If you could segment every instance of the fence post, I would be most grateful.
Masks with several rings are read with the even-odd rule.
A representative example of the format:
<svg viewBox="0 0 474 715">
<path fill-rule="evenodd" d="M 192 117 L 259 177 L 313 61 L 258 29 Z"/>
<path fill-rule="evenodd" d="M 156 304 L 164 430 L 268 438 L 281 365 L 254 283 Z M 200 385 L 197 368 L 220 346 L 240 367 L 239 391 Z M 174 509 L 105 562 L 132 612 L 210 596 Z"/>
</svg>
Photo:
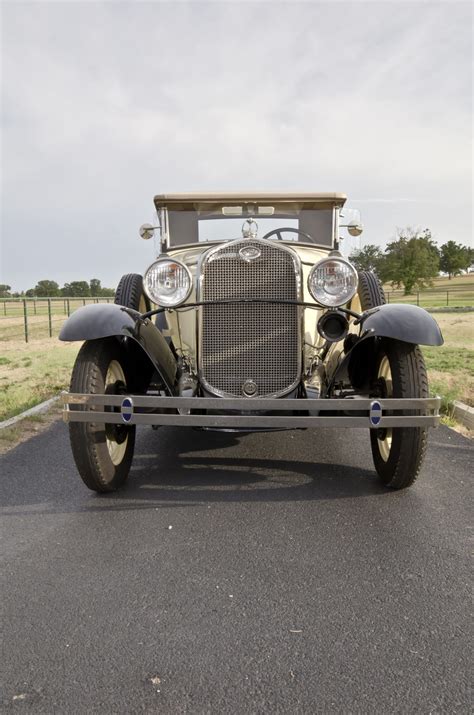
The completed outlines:
<svg viewBox="0 0 474 715">
<path fill-rule="evenodd" d="M 387 302 L 390 303 L 390 291 L 388 291 L 387 294 Z"/>
<path fill-rule="evenodd" d="M 48 299 L 48 316 L 49 334 L 50 339 L 52 336 L 52 322 L 51 303 L 51 299 Z"/>
<path fill-rule="evenodd" d="M 35 297 L 33 301 L 34 307 L 34 315 L 38 314 L 37 313 L 36 299 Z"/>
<path fill-rule="evenodd" d="M 417 291 L 417 306 L 419 306 L 419 291 Z"/>
<path fill-rule="evenodd" d="M 7 315 L 6 310 L 6 301 L 4 301 L 4 313 L 5 317 Z"/>
<path fill-rule="evenodd" d="M 26 299 L 23 299 L 23 304 L 24 322 L 25 342 L 29 343 L 28 342 L 28 337 L 29 339 L 28 332 L 28 324 L 27 307 L 27 303 Z"/>
<path fill-rule="evenodd" d="M 63 301 L 64 312 L 65 316 L 67 314 L 66 301 L 66 300 Z"/>
<path fill-rule="evenodd" d="M 86 305 L 86 301 L 84 297 L 82 301 L 83 305 L 84 307 Z"/>
<path fill-rule="evenodd" d="M 67 302 L 67 314 L 69 318 L 70 315 L 70 302 L 69 297 L 66 302 Z"/>
<path fill-rule="evenodd" d="M 446 293 L 447 297 L 447 301 L 446 305 L 449 306 L 449 291 L 448 289 Z"/>
</svg>

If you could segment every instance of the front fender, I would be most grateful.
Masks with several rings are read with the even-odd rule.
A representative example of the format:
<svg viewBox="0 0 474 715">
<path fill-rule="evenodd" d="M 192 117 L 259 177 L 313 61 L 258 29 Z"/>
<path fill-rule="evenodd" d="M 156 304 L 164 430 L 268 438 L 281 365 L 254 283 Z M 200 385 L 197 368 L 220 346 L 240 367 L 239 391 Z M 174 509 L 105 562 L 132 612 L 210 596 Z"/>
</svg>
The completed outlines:
<svg viewBox="0 0 474 715">
<path fill-rule="evenodd" d="M 175 388 L 177 372 L 177 364 L 174 356 L 167 342 L 159 330 L 150 319 L 141 317 L 140 313 L 134 310 L 114 304 L 93 304 L 81 308 L 74 312 L 62 327 L 58 338 L 63 341 L 80 341 L 97 339 L 115 336 L 121 336 L 130 338 L 140 345 L 151 361 L 171 395 L 176 394 Z"/>
<path fill-rule="evenodd" d="M 389 338 L 415 344 L 439 346 L 444 342 L 439 326 L 429 313 L 423 309 L 413 305 L 393 304 L 386 304 L 366 311 L 360 320 L 361 329 L 359 338 L 348 352 L 342 354 L 341 358 L 331 374 L 327 376 L 326 388 L 322 393 L 329 396 L 337 383 L 350 383 L 353 388 L 363 391 L 368 388 L 370 377 L 375 367 L 376 347 L 377 338 Z"/>
<path fill-rule="evenodd" d="M 437 346 L 442 345 L 444 341 L 441 332 L 437 323 L 427 311 L 417 306 L 406 304 L 386 304 L 366 311 L 360 321 L 362 334 L 369 332 L 374 336 L 391 338 L 410 343 L 416 344 Z"/>
</svg>

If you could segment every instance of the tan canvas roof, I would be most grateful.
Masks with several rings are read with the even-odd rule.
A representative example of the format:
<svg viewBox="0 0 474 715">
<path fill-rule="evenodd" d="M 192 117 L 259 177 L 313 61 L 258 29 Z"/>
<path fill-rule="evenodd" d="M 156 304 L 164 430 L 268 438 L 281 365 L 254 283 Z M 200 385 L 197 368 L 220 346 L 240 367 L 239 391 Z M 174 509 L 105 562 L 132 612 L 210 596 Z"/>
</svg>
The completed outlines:
<svg viewBox="0 0 474 715">
<path fill-rule="evenodd" d="M 345 203 L 347 196 L 342 193 L 329 192 L 325 193 L 282 193 L 260 192 L 231 192 L 229 193 L 195 193 L 161 194 L 155 196 L 154 201 L 157 208 L 165 207 L 175 210 L 188 210 L 199 207 L 221 205 L 236 205 L 249 203 L 301 204 L 308 208 L 330 208 L 336 205 L 341 206 Z"/>
</svg>

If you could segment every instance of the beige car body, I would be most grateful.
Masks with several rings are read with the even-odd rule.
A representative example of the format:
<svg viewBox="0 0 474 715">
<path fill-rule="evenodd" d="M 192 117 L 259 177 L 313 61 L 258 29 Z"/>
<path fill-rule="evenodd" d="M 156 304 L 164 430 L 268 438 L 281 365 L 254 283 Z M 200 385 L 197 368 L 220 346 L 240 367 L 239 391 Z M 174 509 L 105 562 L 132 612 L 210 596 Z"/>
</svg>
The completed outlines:
<svg viewBox="0 0 474 715">
<path fill-rule="evenodd" d="M 293 240 L 276 242 L 293 250 L 301 261 L 303 302 L 315 305 L 315 309 L 307 308 L 303 310 L 303 374 L 311 375 L 309 383 L 317 386 L 321 374 L 311 369 L 325 343 L 317 329 L 317 322 L 326 309 L 315 302 L 308 289 L 308 278 L 312 267 L 338 246 L 340 229 L 339 214 L 346 201 L 346 195 L 341 193 L 253 193 L 235 192 L 228 193 L 164 194 L 155 196 L 154 201 L 160 220 L 162 250 L 168 255 L 184 263 L 190 271 L 193 279 L 192 291 L 185 303 L 194 303 L 198 298 L 196 291 L 199 261 L 206 252 L 218 245 L 218 241 L 192 242 L 177 246 L 169 218 L 171 212 L 196 212 L 198 219 L 209 212 L 218 213 L 225 207 L 243 207 L 243 220 L 247 215 L 247 207 L 256 207 L 255 217 L 258 224 L 258 206 L 271 205 L 279 215 L 285 212 L 296 215 L 304 211 L 318 211 L 331 212 L 331 225 L 321 238 L 325 245 L 305 243 Z M 178 352 L 187 359 L 195 372 L 199 370 L 196 341 L 198 331 L 196 311 L 179 311 L 169 310 L 167 314 L 168 330 L 164 330 L 166 337 L 171 337 Z M 341 342 L 332 345 L 326 356 L 325 367 L 332 369 L 341 352 Z M 361 309 L 359 301 L 356 295 L 353 300 L 356 312 Z M 355 330 L 352 319 L 349 326 L 349 332 Z M 257 238 L 265 234 L 260 230 Z M 242 240 L 241 235 L 234 240 Z M 283 226 L 286 219 L 281 218 Z M 227 238 L 222 243 L 232 240 Z"/>
</svg>

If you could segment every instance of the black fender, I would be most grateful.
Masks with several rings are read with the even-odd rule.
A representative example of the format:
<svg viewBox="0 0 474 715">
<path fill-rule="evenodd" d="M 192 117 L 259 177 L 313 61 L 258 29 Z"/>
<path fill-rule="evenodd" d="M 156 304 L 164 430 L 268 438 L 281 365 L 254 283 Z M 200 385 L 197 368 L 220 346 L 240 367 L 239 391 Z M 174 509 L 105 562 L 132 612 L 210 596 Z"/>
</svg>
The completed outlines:
<svg viewBox="0 0 474 715">
<path fill-rule="evenodd" d="M 361 333 L 369 332 L 374 336 L 391 338 L 414 344 L 434 346 L 441 346 L 444 341 L 439 326 L 432 316 L 425 310 L 415 305 L 403 304 L 385 304 L 371 309 L 365 312 L 360 319 Z"/>
<path fill-rule="evenodd" d="M 444 342 L 439 326 L 427 311 L 417 306 L 400 304 L 385 304 L 366 311 L 359 320 L 360 326 L 360 337 L 352 342 L 352 346 L 346 353 L 342 353 L 342 358 L 336 366 L 332 375 L 327 376 L 327 386 L 324 394 L 329 395 L 337 383 L 350 384 L 355 390 L 364 390 L 368 388 L 370 377 L 373 373 L 377 348 L 377 341 L 382 338 L 399 340 L 403 342 L 422 345 L 441 346 Z"/>
<path fill-rule="evenodd" d="M 138 343 L 153 364 L 168 391 L 172 395 L 176 394 L 176 383 L 178 367 L 174 356 L 166 340 L 160 331 L 149 318 L 142 318 L 139 312 L 119 305 L 103 303 L 85 306 L 80 308 L 71 315 L 62 327 L 58 338 L 63 341 L 84 341 L 116 336 L 129 338 Z"/>
</svg>

